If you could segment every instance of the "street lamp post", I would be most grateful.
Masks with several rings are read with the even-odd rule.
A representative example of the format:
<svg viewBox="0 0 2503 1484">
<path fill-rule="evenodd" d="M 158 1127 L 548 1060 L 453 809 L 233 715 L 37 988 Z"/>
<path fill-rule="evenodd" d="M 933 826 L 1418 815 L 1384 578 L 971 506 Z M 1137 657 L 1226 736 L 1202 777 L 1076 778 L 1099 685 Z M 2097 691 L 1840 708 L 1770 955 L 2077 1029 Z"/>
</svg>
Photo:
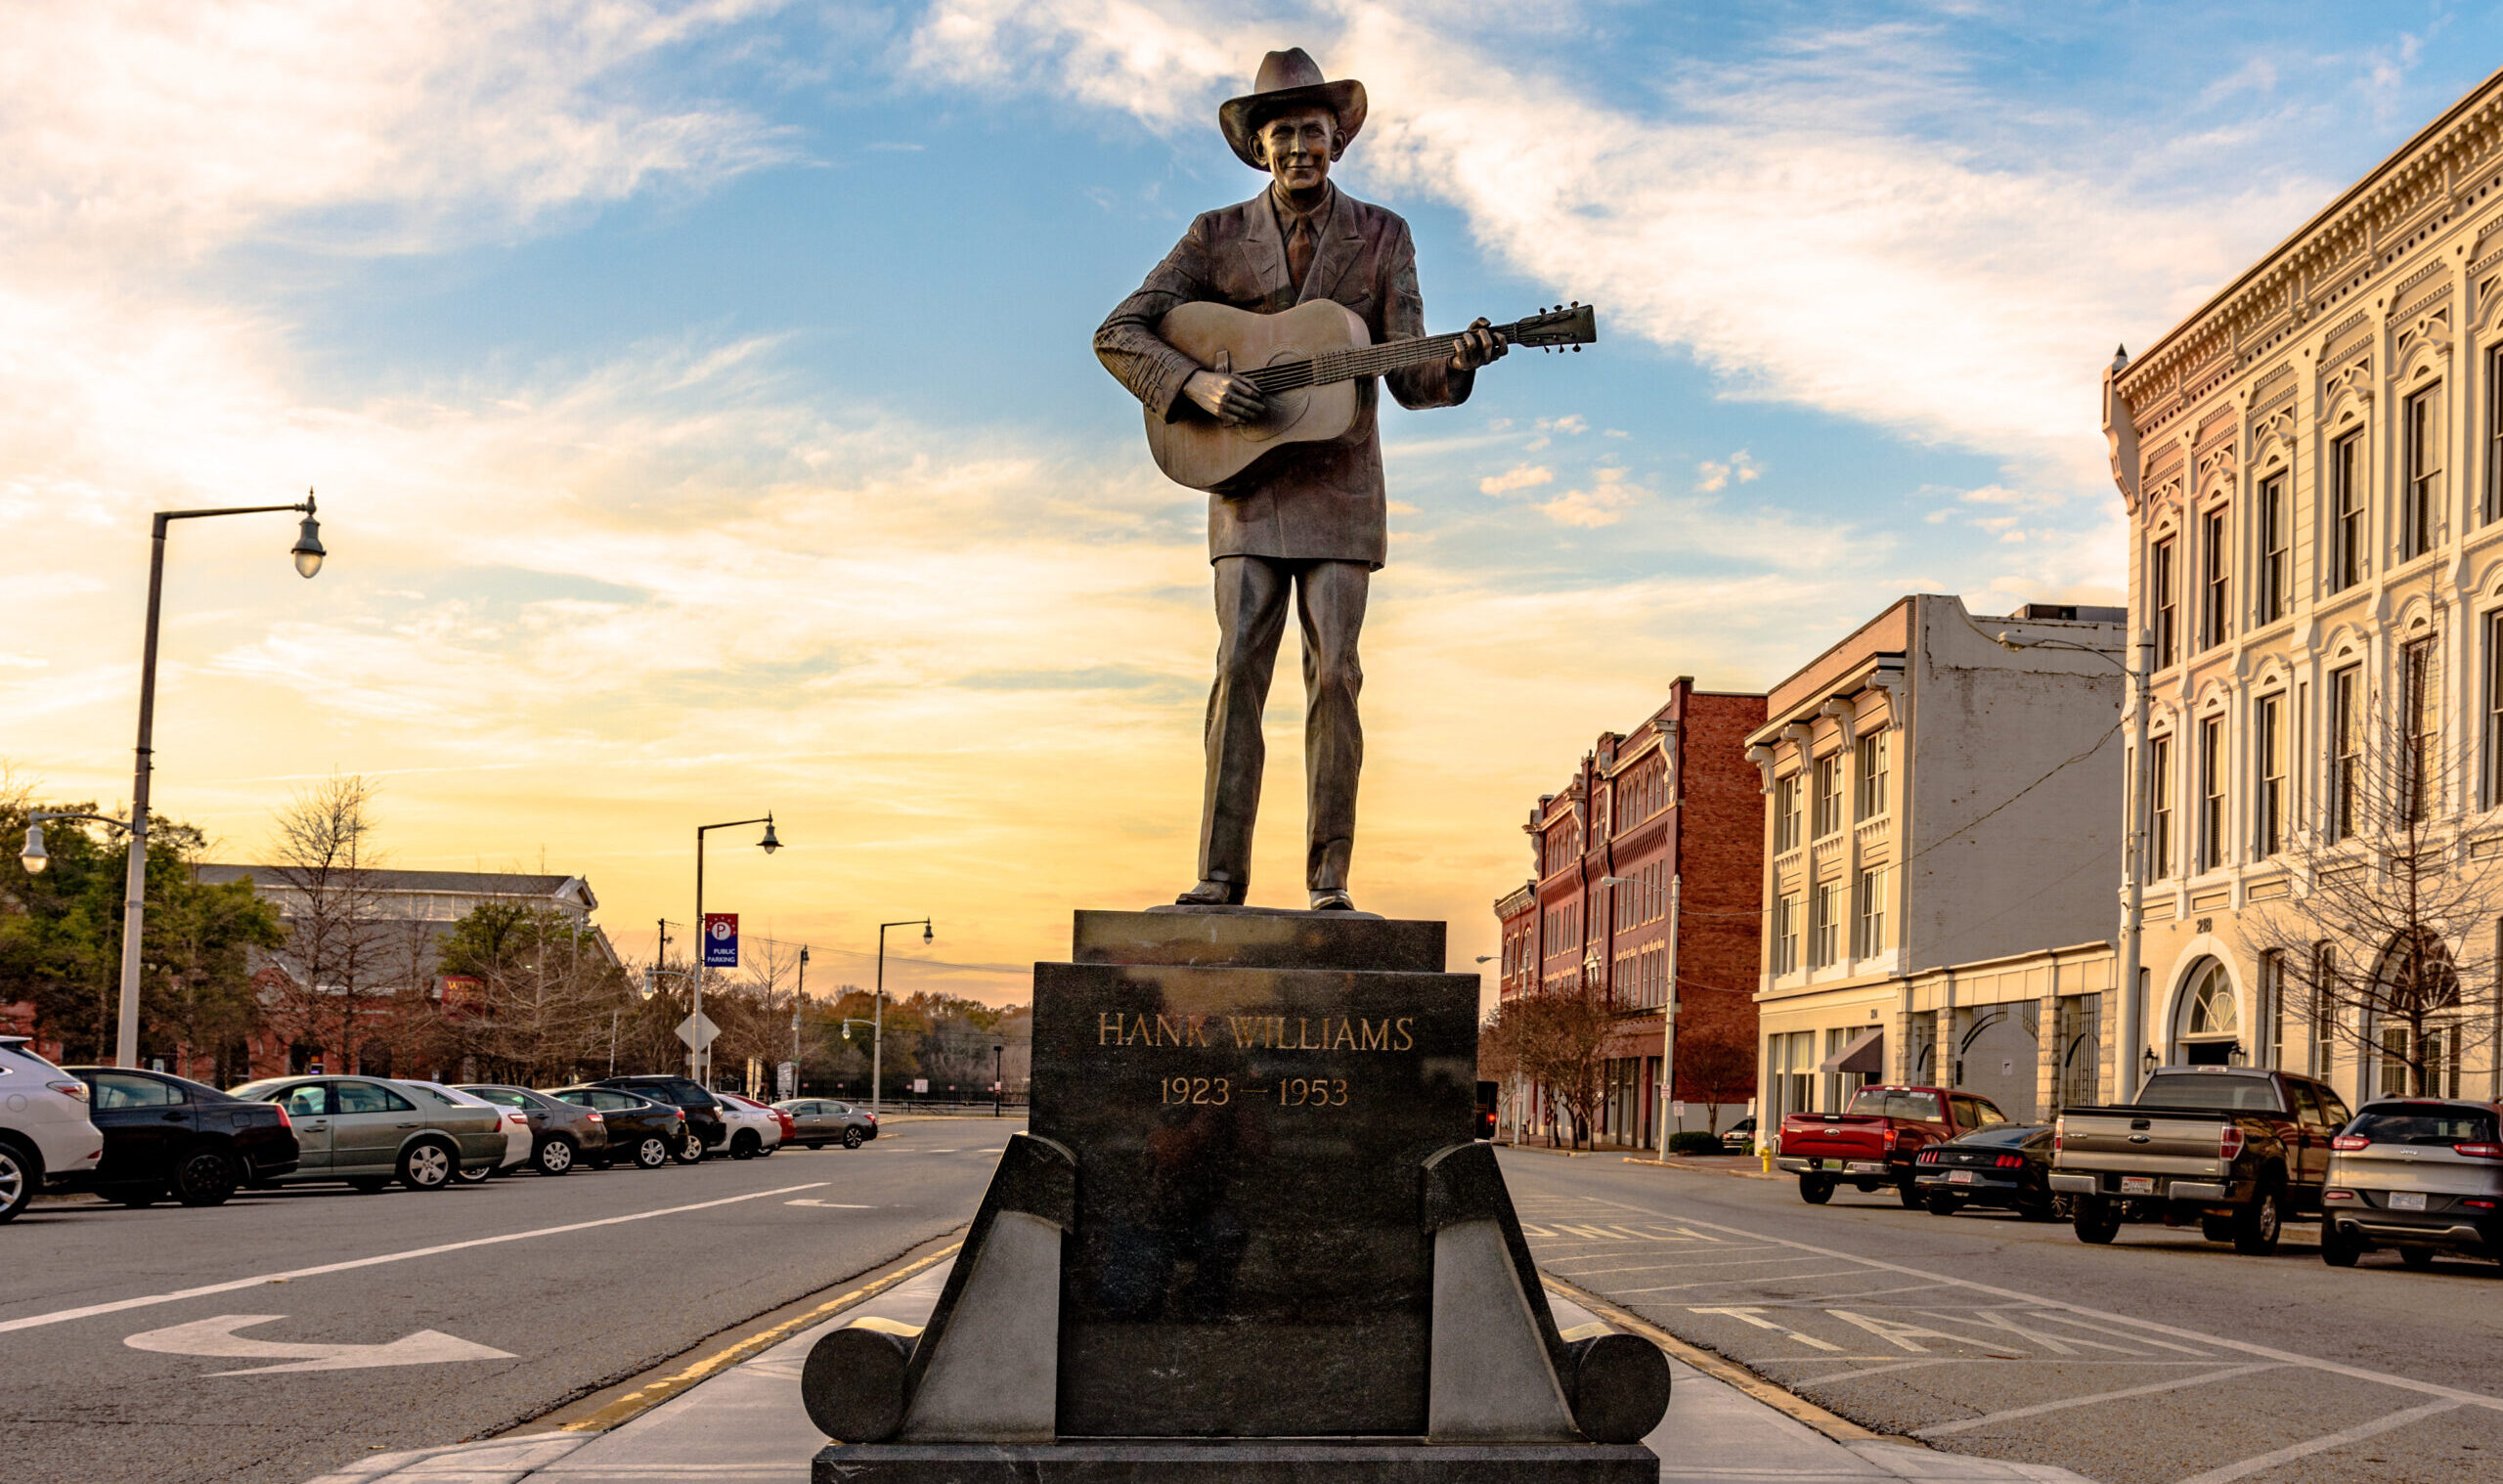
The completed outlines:
<svg viewBox="0 0 2503 1484">
<path fill-rule="evenodd" d="M 2142 629 L 2133 635 L 2134 666 L 2115 658 L 2110 651 L 2055 639 L 2018 640 L 2002 631 L 1995 641 L 2011 651 L 2040 647 L 2067 649 L 2099 657 L 2119 668 L 2131 684 L 2130 739 L 2129 760 L 2128 821 L 2118 994 L 2120 1012 L 2115 1058 L 2115 1103 L 2126 1104 L 2134 1098 L 2138 1080 L 2137 1049 L 2144 1033 L 2138 982 L 2141 974 L 2148 785 L 2146 763 L 2153 641 L 2151 634 Z"/>
<path fill-rule="evenodd" d="M 805 976 L 810 957 L 809 947 L 804 944 L 800 949 L 797 972 L 798 976 L 792 1017 L 793 1048 L 794 1046 L 792 1088 L 786 1096 L 800 1096 L 800 1070 L 802 1059 L 802 1012 L 805 1002 Z"/>
<path fill-rule="evenodd" d="M 925 945 L 935 940 L 930 918 L 883 923 L 879 926 L 879 934 L 874 999 L 872 1084 L 871 1088 L 872 1117 L 880 1113 L 882 1093 L 883 977 L 885 935 L 888 929 L 895 926 L 922 925 Z"/>
<path fill-rule="evenodd" d="M 155 511 L 153 515 L 151 567 L 145 623 L 132 803 L 128 821 L 102 820 L 125 829 L 129 836 L 120 974 L 118 1018 L 113 1066 L 137 1066 L 141 1001 L 140 990 L 154 694 L 164 559 L 168 527 L 172 521 L 257 513 L 303 512 L 298 538 L 290 552 L 299 575 L 310 580 L 320 569 L 326 554 L 320 539 L 315 500 L 310 490 L 303 503 Z M 29 870 L 41 870 L 44 856 L 39 829 L 30 828 L 22 861 Z M 93 819 L 99 817 L 55 814 L 41 817 Z"/>
<path fill-rule="evenodd" d="M 1673 874 L 1670 882 L 1663 1014 L 1663 1049 L 1660 1083 L 1659 1155 L 1664 1159 L 1668 1157 L 1671 1134 L 1669 1120 L 1674 1102 L 1674 1054 L 1679 1005 L 1679 955 L 1682 872 Z"/>
<path fill-rule="evenodd" d="M 1001 1113 L 1001 1103 L 1004 1090 L 1004 1044 L 994 1044 L 995 1067 L 994 1087 L 994 1118 L 999 1117 Z"/>
<path fill-rule="evenodd" d="M 694 967 L 691 1017 L 694 1021 L 694 1031 L 700 1040 L 705 961 L 709 948 L 705 934 L 703 909 L 705 835 L 712 830 L 761 823 L 767 828 L 757 846 L 769 855 L 780 848 L 770 811 L 768 815 L 702 826 L 696 830 L 695 920 L 699 941 Z M 710 1042 L 704 1040 L 701 1045 L 689 1045 L 690 1076 L 709 1091 Z"/>
</svg>

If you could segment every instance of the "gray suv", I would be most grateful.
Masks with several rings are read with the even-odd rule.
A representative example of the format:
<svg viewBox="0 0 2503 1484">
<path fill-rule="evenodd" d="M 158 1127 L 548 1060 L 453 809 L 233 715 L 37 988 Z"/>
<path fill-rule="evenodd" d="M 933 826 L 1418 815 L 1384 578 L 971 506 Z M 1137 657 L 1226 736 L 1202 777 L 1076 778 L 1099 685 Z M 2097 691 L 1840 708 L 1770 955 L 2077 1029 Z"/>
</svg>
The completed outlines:
<svg viewBox="0 0 2503 1484">
<path fill-rule="evenodd" d="M 495 1108 L 447 1105 L 417 1098 L 387 1079 L 362 1076 L 298 1076 L 262 1079 L 231 1090 L 235 1097 L 276 1104 L 287 1113 L 299 1145 L 299 1166 L 277 1183 L 342 1181 L 361 1191 L 379 1191 L 395 1180 L 414 1191 L 449 1188 L 461 1168 L 497 1168 L 506 1151 L 502 1111 Z"/>
<path fill-rule="evenodd" d="M 2432 1098 L 2391 1098 L 2367 1103 L 2334 1139 L 2323 1196 L 2322 1256 L 2331 1266 L 2352 1266 L 2362 1252 L 2388 1246 L 2411 1269 L 2429 1268 L 2437 1253 L 2503 1260 L 2503 1109 L 2492 1103 Z"/>
</svg>

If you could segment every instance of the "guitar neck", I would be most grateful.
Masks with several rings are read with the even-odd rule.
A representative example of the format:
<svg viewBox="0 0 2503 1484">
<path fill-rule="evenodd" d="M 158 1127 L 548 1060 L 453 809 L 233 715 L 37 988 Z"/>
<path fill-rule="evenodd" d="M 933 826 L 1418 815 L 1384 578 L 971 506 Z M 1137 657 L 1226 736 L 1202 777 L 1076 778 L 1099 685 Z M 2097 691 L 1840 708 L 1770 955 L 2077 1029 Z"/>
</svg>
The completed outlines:
<svg viewBox="0 0 2503 1484">
<path fill-rule="evenodd" d="M 1264 395 L 1381 374 L 1452 357 L 1460 338 L 1458 332 L 1390 341 L 1323 353 L 1313 357 L 1262 367 L 1244 373 Z M 1513 327 L 1495 327 L 1496 335 L 1503 338 Z"/>
</svg>

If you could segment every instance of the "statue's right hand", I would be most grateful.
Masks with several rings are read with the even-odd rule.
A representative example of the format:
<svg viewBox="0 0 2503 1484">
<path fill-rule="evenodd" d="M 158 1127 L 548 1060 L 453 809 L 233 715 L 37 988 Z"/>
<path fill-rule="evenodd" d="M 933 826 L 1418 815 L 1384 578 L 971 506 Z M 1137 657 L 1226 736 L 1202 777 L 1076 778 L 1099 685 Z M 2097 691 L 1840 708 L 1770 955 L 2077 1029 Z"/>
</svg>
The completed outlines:
<svg viewBox="0 0 2503 1484">
<path fill-rule="evenodd" d="M 1222 423 L 1240 424 L 1257 421 L 1266 412 L 1265 402 L 1255 386 L 1237 372 L 1203 371 L 1192 373 L 1183 390 L 1192 401 Z"/>
</svg>

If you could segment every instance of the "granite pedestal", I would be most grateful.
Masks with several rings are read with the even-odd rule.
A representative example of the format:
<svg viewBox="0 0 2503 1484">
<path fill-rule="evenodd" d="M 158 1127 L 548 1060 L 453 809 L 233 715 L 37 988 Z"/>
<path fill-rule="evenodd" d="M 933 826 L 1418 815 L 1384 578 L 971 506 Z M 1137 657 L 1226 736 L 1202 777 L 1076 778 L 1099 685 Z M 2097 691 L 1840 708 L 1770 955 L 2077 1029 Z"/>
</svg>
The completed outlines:
<svg viewBox="0 0 2503 1484">
<path fill-rule="evenodd" d="M 928 1329 L 916 1335 L 840 1330 L 819 1343 L 803 1389 L 812 1416 L 837 1443 L 817 1457 L 819 1484 L 977 1480 L 1314 1480 L 1649 1482 L 1658 1461 L 1638 1443 L 1666 1406 L 1667 1365 L 1649 1345 L 1568 1344 L 1558 1334 L 1489 1147 L 1473 1141 L 1477 978 L 1442 972 L 1444 925 L 1330 913 L 1168 910 L 1077 913 L 1072 960 L 1035 965 L 1032 1106 L 1029 1132 L 1012 1140 Z"/>
</svg>

